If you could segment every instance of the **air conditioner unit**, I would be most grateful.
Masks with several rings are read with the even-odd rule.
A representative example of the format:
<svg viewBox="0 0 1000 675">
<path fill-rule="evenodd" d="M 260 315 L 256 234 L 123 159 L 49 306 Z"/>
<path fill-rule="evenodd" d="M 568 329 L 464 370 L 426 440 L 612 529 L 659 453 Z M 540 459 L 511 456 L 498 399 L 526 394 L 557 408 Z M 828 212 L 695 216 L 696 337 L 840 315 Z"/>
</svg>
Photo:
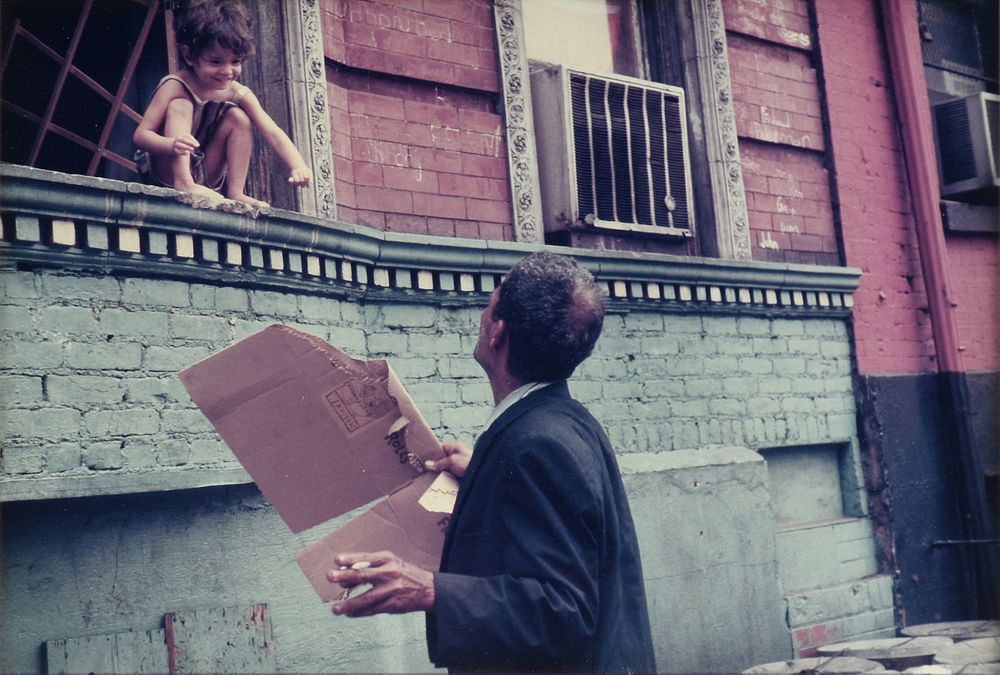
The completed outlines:
<svg viewBox="0 0 1000 675">
<path fill-rule="evenodd" d="M 934 125 L 943 197 L 954 197 L 1000 186 L 1000 176 L 998 172 L 999 137 L 998 126 L 998 114 L 1000 110 L 1000 96 L 983 92 L 974 95 L 947 101 L 934 106 Z"/>
<path fill-rule="evenodd" d="M 551 66 L 532 71 L 531 84 L 543 214 L 546 232 L 578 227 L 607 228 L 688 237 L 693 235 L 694 219 L 684 91 L 680 88 L 614 75 L 596 75 L 560 66 Z"/>
</svg>

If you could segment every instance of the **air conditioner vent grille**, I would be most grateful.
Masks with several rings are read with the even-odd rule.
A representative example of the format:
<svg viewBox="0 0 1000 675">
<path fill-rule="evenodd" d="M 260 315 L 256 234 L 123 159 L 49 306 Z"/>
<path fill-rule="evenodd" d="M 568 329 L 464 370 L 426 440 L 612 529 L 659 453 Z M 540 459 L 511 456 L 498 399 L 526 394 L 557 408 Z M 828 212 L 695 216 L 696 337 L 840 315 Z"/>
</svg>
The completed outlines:
<svg viewBox="0 0 1000 675">
<path fill-rule="evenodd" d="M 988 145 L 992 148 L 991 156 L 993 163 L 993 173 L 995 177 L 998 172 L 998 168 L 996 164 L 1000 159 L 1000 100 L 993 98 L 984 100 L 987 121 L 986 128 L 986 132 L 989 137 Z"/>
<path fill-rule="evenodd" d="M 938 137 L 950 140 L 939 148 L 942 177 L 945 183 L 951 183 L 976 177 L 976 164 L 967 108 L 964 100 L 957 100 L 938 106 L 936 120 Z"/>
<path fill-rule="evenodd" d="M 578 206 L 581 218 L 587 221 L 679 229 L 688 229 L 691 225 L 683 95 L 682 91 L 650 87 L 573 72 L 570 76 L 570 91 Z"/>
</svg>

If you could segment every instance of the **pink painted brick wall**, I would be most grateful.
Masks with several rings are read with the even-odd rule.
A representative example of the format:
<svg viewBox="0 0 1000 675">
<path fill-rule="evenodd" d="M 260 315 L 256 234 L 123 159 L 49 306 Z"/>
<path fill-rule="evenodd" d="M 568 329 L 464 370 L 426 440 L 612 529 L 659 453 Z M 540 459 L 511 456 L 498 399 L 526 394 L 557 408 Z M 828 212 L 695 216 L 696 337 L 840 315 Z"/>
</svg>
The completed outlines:
<svg viewBox="0 0 1000 675">
<path fill-rule="evenodd" d="M 813 658 L 819 656 L 818 648 L 826 645 L 849 640 L 853 636 L 843 635 L 841 622 L 835 621 L 823 622 L 797 628 L 792 631 L 792 640 L 795 657 L 799 659 Z"/>
<path fill-rule="evenodd" d="M 439 83 L 495 92 L 500 90 L 493 25 L 492 3 L 479 0 L 322 0 L 324 43 L 327 58 L 348 66 Z"/>
<path fill-rule="evenodd" d="M 963 355 L 963 366 L 968 371 L 1000 370 L 1000 289 L 1000 247 L 995 236 L 963 236 L 949 238 L 947 243 L 953 296 L 957 303 L 956 316 Z"/>
<path fill-rule="evenodd" d="M 806 0 L 723 0 L 725 23 L 727 30 L 751 36 L 779 44 L 806 49 L 811 47 L 809 8 Z"/>
<path fill-rule="evenodd" d="M 807 0 L 723 0 L 737 130 L 740 139 L 753 255 L 755 259 L 779 262 L 838 265 L 840 260 L 829 179 L 824 165 L 825 139 L 817 74 L 812 62 L 813 45 Z"/>
<path fill-rule="evenodd" d="M 933 347 L 919 259 L 892 94 L 877 6 L 873 0 L 847 0 L 838 3 L 816 2 L 817 42 L 823 66 L 829 117 L 832 164 L 840 197 L 840 215 L 846 263 L 863 269 L 860 287 L 855 296 L 854 321 L 858 364 L 861 374 L 919 373 L 934 370 Z"/>
<path fill-rule="evenodd" d="M 513 239 L 512 213 L 504 130 L 501 116 L 493 109 L 500 88 L 492 3 L 485 0 L 321 0 L 325 56 L 336 64 L 329 79 L 337 196 L 340 218 L 388 231 L 501 240 Z"/>
<path fill-rule="evenodd" d="M 730 33 L 728 43 L 738 135 L 758 140 L 820 151 L 824 150 L 824 140 L 816 72 L 810 63 L 810 53 L 782 46 L 765 44 Z"/>
<path fill-rule="evenodd" d="M 771 144 L 745 140 L 740 146 L 753 244 L 758 256 L 771 260 L 810 264 L 839 265 L 840 261 L 829 189 L 829 177 L 823 163 L 823 155 L 793 151 Z"/>
</svg>

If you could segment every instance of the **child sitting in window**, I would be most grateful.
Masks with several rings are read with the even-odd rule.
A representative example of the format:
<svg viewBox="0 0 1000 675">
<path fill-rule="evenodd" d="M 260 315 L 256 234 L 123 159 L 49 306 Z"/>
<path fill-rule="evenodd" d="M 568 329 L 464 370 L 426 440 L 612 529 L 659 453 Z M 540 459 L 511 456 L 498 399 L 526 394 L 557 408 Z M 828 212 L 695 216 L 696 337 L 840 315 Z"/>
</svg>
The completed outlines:
<svg viewBox="0 0 1000 675">
<path fill-rule="evenodd" d="M 244 7 L 235 0 L 194 0 L 176 23 L 176 40 L 184 67 L 160 80 L 133 138 L 137 146 L 136 163 L 140 173 L 147 182 L 220 199 L 223 189 L 226 197 L 259 206 L 268 204 L 244 193 L 253 147 L 254 126 L 290 169 L 289 184 L 301 187 L 311 185 L 312 174 L 288 136 L 263 109 L 254 93 L 238 81 L 244 60 L 252 53 L 254 46 L 250 20 Z"/>
</svg>

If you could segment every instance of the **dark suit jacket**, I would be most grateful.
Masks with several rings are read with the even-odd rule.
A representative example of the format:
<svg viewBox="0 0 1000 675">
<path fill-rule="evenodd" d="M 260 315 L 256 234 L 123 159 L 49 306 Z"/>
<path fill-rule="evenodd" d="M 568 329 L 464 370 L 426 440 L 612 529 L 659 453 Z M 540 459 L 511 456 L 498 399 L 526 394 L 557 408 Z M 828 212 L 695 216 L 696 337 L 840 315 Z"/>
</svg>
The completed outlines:
<svg viewBox="0 0 1000 675">
<path fill-rule="evenodd" d="M 511 672 L 547 671 L 654 672 L 655 666 L 637 541 L 631 515 L 612 448 L 601 427 L 582 405 L 570 398 L 565 380 L 532 393 L 503 413 L 480 438 L 461 485 L 444 546 L 440 571 L 435 577 L 436 607 L 426 615 L 429 656 L 437 665 L 460 671 L 497 670 Z"/>
</svg>

